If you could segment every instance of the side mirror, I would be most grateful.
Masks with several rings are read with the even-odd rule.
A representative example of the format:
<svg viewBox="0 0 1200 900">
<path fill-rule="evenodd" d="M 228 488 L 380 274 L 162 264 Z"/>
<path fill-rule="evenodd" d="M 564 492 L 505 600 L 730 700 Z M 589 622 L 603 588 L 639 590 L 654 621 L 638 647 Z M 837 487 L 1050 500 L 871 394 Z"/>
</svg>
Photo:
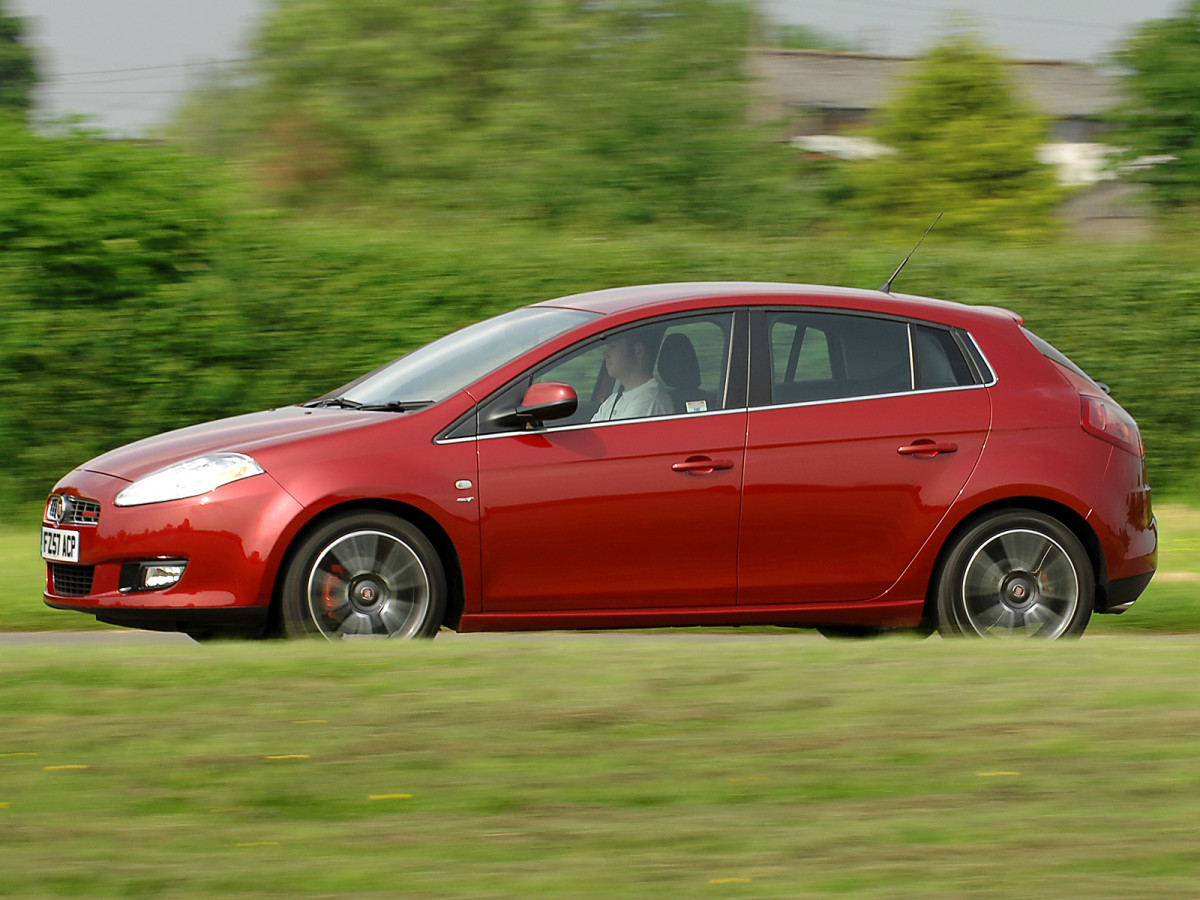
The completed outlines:
<svg viewBox="0 0 1200 900">
<path fill-rule="evenodd" d="M 529 387 L 514 414 L 519 421 L 545 421 L 566 418 L 574 414 L 578 408 L 578 398 L 574 389 L 569 384 L 552 382 L 534 383 Z"/>
</svg>

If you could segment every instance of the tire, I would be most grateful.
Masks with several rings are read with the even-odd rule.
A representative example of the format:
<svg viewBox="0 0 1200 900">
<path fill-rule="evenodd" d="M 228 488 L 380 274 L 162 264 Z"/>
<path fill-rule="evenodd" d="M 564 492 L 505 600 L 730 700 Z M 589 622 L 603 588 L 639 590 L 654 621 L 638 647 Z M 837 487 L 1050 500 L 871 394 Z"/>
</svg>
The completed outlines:
<svg viewBox="0 0 1200 900">
<path fill-rule="evenodd" d="M 1095 581 L 1090 557 L 1075 534 L 1053 517 L 1031 510 L 1014 510 L 988 514 L 960 536 L 944 558 L 935 577 L 938 631 L 944 636 L 1033 637 L 1044 639 L 1077 636 L 1084 631 L 1094 607 Z"/>
<path fill-rule="evenodd" d="M 326 522 L 299 542 L 286 565 L 280 599 L 284 633 L 287 637 L 323 637 L 331 641 L 351 637 L 395 638 L 399 639 L 432 638 L 440 628 L 445 612 L 447 589 L 443 564 L 433 545 L 417 527 L 396 516 L 376 511 L 343 514 Z"/>
</svg>

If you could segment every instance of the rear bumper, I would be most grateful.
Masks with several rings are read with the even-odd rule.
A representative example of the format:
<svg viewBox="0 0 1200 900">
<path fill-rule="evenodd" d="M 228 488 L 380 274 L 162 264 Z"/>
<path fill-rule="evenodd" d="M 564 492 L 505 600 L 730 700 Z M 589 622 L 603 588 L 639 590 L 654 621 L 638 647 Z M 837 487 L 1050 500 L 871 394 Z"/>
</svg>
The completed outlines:
<svg viewBox="0 0 1200 900">
<path fill-rule="evenodd" d="M 1151 581 L 1155 571 L 1151 571 L 1140 575 L 1118 579 L 1110 582 L 1103 596 L 1097 596 L 1097 605 L 1096 612 L 1107 614 L 1121 614 L 1131 607 Z M 1102 609 L 1100 603 L 1104 604 Z"/>
</svg>

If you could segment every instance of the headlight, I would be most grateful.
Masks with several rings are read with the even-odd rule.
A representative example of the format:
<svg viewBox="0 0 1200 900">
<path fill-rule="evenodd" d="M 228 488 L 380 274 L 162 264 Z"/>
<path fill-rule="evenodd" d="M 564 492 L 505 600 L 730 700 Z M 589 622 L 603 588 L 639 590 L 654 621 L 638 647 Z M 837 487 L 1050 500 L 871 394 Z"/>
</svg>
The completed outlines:
<svg viewBox="0 0 1200 900">
<path fill-rule="evenodd" d="M 250 457 L 237 453 L 216 453 L 193 458 L 162 468 L 139 479 L 121 491 L 115 499 L 115 505 L 126 507 L 176 500 L 205 494 L 225 484 L 263 473 L 263 469 Z"/>
</svg>

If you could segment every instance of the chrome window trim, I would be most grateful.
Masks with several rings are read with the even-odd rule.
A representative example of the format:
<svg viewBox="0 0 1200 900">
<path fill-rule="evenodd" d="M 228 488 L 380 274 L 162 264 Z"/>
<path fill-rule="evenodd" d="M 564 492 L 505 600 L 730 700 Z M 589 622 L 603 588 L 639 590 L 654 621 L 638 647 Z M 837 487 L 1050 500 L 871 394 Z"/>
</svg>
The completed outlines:
<svg viewBox="0 0 1200 900">
<path fill-rule="evenodd" d="M 969 331 L 959 328 L 952 328 L 951 333 L 957 342 L 969 341 L 971 346 L 986 368 L 986 372 L 977 372 L 981 379 L 986 379 L 980 383 L 985 387 L 994 386 L 998 381 L 995 368 L 985 354 L 974 337 Z M 969 364 L 974 368 L 978 368 L 978 362 L 964 346 L 965 355 Z"/>
<path fill-rule="evenodd" d="M 833 404 L 838 403 L 850 403 L 874 400 L 920 396 L 939 393 L 959 392 L 986 389 L 991 387 L 995 384 L 994 380 L 986 384 L 959 385 L 955 386 L 896 392 L 831 398 L 820 400 L 800 401 L 792 403 L 777 404 L 749 407 L 749 412 Z"/>
<path fill-rule="evenodd" d="M 549 426 L 533 429 L 508 431 L 484 435 L 475 434 L 459 438 L 436 437 L 432 443 L 440 445 L 535 434 L 548 434 L 600 427 L 607 427 L 649 422 L 691 419 L 777 409 L 786 409 L 943 393 L 988 389 L 995 386 L 999 380 L 994 367 L 972 334 L 967 330 L 937 322 L 905 319 L 885 315 L 880 317 L 906 322 L 910 349 L 910 385 L 915 378 L 913 325 L 921 324 L 948 329 L 957 341 L 969 341 L 987 370 L 978 374 L 988 380 L 973 384 L 876 394 L 756 406 L 747 406 L 689 414 L 677 414 L 596 422 L 584 422 L 571 425 Z M 726 396 L 729 392 L 732 356 L 726 365 Z M 968 351 L 963 353 L 971 368 L 977 368 L 977 362 Z M 730 350 L 731 356 L 734 344 L 731 339 Z"/>
<path fill-rule="evenodd" d="M 536 434 L 541 435 L 595 428 L 606 428 L 625 425 L 678 420 L 692 420 L 727 415 L 747 413 L 750 408 L 743 406 L 732 409 L 714 410 L 701 413 L 677 414 L 576 423 L 571 425 L 553 426 L 545 426 L 541 428 L 508 431 L 482 435 L 474 435 L 458 438 L 436 438 L 434 444 L 447 444 L 525 436 Z"/>
<path fill-rule="evenodd" d="M 908 342 L 909 362 L 909 392 L 916 391 L 917 366 L 917 362 L 915 340 L 915 323 L 911 320 L 906 322 L 906 333 Z"/>
</svg>

